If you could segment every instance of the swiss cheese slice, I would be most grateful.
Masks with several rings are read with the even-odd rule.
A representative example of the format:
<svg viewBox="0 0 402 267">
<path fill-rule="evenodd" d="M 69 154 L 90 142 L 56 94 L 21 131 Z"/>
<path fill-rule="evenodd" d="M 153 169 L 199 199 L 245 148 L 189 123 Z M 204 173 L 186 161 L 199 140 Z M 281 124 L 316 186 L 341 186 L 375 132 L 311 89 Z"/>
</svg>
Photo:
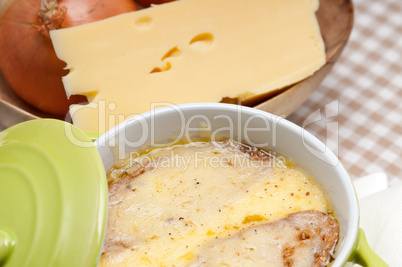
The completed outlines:
<svg viewBox="0 0 402 267">
<path fill-rule="evenodd" d="M 70 111 L 74 122 L 80 129 L 101 131 L 107 130 L 130 117 L 150 110 L 156 106 L 196 102 L 218 102 L 224 97 L 244 99 L 271 91 L 297 82 L 311 75 L 325 63 L 325 49 L 315 14 L 318 7 L 318 0 L 182 0 L 116 16 L 105 20 L 70 28 L 51 31 L 51 38 L 58 57 L 67 63 L 69 74 L 62 79 L 68 96 L 75 94 L 82 94 L 88 96 L 89 104 L 71 106 Z"/>
</svg>

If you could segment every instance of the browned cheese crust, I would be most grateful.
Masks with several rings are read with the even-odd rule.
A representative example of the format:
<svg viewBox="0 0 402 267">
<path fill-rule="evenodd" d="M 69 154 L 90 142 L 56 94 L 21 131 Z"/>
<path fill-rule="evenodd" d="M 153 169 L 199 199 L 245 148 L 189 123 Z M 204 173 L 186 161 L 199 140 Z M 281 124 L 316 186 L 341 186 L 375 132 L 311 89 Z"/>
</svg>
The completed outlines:
<svg viewBox="0 0 402 267">
<path fill-rule="evenodd" d="M 304 250 L 307 246 L 310 250 L 314 257 L 314 266 L 322 266 L 327 264 L 330 259 L 333 250 L 337 242 L 339 233 L 339 227 L 337 222 L 326 214 L 319 211 L 304 211 L 300 212 L 294 213 L 283 219 L 277 222 L 265 225 L 264 227 L 280 228 L 285 231 L 294 232 L 293 239 L 288 240 L 287 245 L 283 250 L 283 258 L 285 266 L 293 266 L 296 259 L 294 259 L 295 251 L 300 250 Z"/>
</svg>

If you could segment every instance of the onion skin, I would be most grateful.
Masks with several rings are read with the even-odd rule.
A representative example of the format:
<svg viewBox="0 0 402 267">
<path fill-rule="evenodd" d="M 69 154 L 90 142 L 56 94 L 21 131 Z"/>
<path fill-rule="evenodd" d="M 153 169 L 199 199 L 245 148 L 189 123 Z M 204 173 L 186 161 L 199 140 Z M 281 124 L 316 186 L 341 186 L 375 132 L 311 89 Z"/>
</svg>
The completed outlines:
<svg viewBox="0 0 402 267">
<path fill-rule="evenodd" d="M 86 102 L 86 98 L 82 96 L 72 96 L 68 100 L 63 86 L 61 78 L 68 74 L 68 70 L 62 69 L 67 65 L 57 58 L 46 28 L 40 23 L 44 22 L 39 15 L 42 0 L 15 0 L 6 5 L 0 16 L 0 68 L 10 86 L 19 97 L 38 109 L 54 115 L 66 115 L 71 104 Z M 60 27 L 67 28 L 107 18 L 116 15 L 136 10 L 135 3 L 131 0 L 60 0 L 59 7 L 64 6 L 68 9 Z"/>
</svg>

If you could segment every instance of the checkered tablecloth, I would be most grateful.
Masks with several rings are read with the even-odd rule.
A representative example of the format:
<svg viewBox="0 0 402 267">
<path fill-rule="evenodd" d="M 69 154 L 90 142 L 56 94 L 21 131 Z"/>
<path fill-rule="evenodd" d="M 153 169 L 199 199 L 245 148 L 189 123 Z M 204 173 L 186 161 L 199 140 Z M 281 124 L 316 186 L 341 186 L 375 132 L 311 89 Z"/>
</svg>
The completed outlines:
<svg viewBox="0 0 402 267">
<path fill-rule="evenodd" d="M 380 171 L 388 174 L 390 186 L 402 183 L 402 0 L 354 0 L 355 16 L 354 26 L 348 43 L 339 60 L 320 86 L 301 107 L 296 110 L 288 119 L 305 128 L 324 142 L 336 153 L 347 170 L 354 179 L 361 176 Z"/>
</svg>

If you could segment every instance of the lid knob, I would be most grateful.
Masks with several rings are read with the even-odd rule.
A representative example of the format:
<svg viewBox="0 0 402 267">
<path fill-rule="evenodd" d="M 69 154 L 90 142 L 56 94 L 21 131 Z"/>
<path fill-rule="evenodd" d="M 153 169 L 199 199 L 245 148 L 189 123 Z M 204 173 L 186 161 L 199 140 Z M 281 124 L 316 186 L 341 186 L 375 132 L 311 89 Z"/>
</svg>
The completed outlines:
<svg viewBox="0 0 402 267">
<path fill-rule="evenodd" d="M 1 265 L 6 262 L 6 261 L 8 257 L 11 253 L 15 243 L 14 241 L 9 234 L 5 231 L 0 229 L 0 265 Z"/>
</svg>

